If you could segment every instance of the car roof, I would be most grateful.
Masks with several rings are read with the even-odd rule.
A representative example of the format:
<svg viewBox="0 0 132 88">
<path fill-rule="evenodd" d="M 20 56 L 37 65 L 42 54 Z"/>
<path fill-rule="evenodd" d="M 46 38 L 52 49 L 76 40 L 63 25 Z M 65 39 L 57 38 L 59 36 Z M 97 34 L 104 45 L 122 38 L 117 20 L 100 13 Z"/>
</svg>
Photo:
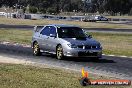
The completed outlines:
<svg viewBox="0 0 132 88">
<path fill-rule="evenodd" d="M 74 25 L 61 24 L 50 24 L 45 26 L 50 26 L 63 27 L 79 27 Z"/>
</svg>

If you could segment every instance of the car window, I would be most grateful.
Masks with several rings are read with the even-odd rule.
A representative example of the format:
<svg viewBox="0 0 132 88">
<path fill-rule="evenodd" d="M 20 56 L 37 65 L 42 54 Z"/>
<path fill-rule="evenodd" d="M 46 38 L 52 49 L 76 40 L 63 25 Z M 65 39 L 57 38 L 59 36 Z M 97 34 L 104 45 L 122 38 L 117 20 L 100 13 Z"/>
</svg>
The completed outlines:
<svg viewBox="0 0 132 88">
<path fill-rule="evenodd" d="M 51 27 L 50 30 L 50 34 L 52 34 L 56 35 L 56 28 L 55 27 Z"/>
<path fill-rule="evenodd" d="M 50 34 L 50 29 L 51 27 L 50 26 L 46 26 L 41 32 L 40 34 L 49 36 Z"/>
<path fill-rule="evenodd" d="M 81 28 L 75 27 L 62 27 L 58 28 L 58 34 L 59 38 L 86 38 L 87 37 Z"/>
</svg>

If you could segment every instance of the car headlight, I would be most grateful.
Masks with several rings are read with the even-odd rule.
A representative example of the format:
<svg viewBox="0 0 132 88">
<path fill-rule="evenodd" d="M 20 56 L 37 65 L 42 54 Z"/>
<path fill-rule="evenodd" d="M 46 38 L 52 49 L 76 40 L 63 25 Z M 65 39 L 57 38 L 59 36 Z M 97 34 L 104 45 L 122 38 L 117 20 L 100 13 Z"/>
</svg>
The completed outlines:
<svg viewBox="0 0 132 88">
<path fill-rule="evenodd" d="M 77 48 L 77 45 L 73 44 L 66 44 L 71 48 Z"/>
</svg>

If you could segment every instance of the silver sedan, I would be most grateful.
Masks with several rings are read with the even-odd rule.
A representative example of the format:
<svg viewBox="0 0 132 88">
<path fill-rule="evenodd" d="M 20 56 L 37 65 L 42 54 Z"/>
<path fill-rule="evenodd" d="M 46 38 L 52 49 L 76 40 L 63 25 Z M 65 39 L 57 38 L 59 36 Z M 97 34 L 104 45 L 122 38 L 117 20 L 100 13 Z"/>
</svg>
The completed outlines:
<svg viewBox="0 0 132 88">
<path fill-rule="evenodd" d="M 92 57 L 96 58 L 96 60 L 102 57 L 102 48 L 100 43 L 94 39 L 89 35 L 88 35 L 79 27 L 70 25 L 58 24 L 51 24 L 53 25 L 37 26 L 34 29 L 34 33 L 32 39 L 32 44 L 33 54 L 37 56 L 41 55 L 43 53 L 47 53 L 56 54 L 56 58 L 59 59 L 63 59 L 65 57 Z"/>
</svg>

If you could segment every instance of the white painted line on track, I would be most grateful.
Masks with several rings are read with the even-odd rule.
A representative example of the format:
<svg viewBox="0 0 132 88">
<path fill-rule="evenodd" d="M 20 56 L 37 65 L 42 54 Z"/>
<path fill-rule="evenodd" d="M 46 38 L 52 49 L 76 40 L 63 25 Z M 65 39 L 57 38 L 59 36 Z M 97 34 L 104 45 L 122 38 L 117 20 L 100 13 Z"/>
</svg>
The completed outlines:
<svg viewBox="0 0 132 88">
<path fill-rule="evenodd" d="M 116 56 L 114 55 L 106 55 L 109 56 Z"/>
<path fill-rule="evenodd" d="M 119 57 L 123 57 L 127 58 L 127 56 L 121 56 Z"/>
</svg>

